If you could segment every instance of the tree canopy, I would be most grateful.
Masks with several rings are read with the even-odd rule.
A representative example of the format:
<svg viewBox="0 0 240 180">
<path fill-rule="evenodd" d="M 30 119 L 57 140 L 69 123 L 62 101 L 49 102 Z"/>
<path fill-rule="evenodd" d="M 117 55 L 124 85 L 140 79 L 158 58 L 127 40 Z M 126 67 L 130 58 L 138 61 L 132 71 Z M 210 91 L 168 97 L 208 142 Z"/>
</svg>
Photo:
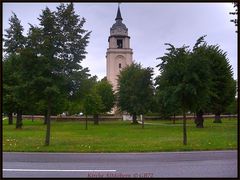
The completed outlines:
<svg viewBox="0 0 240 180">
<path fill-rule="evenodd" d="M 88 41 L 91 32 L 84 29 L 83 26 L 86 20 L 75 13 L 73 3 L 66 4 L 62 3 L 58 6 L 56 11 L 52 11 L 47 7 L 43 10 L 38 19 L 40 25 L 36 26 L 30 25 L 28 33 L 25 38 L 22 34 L 23 29 L 18 18 L 15 14 L 9 19 L 10 27 L 6 31 L 4 43 L 6 58 L 4 64 L 4 90 L 5 108 L 8 112 L 19 111 L 19 116 L 21 116 L 22 111 L 28 109 L 33 111 L 33 109 L 45 114 L 47 125 L 47 131 L 45 144 L 48 145 L 50 138 L 50 114 L 61 113 L 68 103 L 65 102 L 73 99 L 84 80 L 90 77 L 88 68 L 84 68 L 80 65 L 81 61 L 85 58 Z M 17 106 L 11 109 L 7 108 L 14 102 Z M 14 85 L 6 81 L 10 80 L 15 81 Z"/>
<path fill-rule="evenodd" d="M 192 50 L 190 50 L 188 46 L 184 46 L 177 48 L 170 44 L 168 44 L 167 52 L 164 56 L 159 58 L 162 62 L 156 67 L 159 67 L 159 75 L 156 79 L 157 91 L 156 93 L 160 103 L 163 103 L 163 107 L 170 109 L 173 109 L 168 107 L 173 106 L 178 109 L 179 107 L 182 111 L 184 119 L 183 124 L 183 135 L 184 133 L 183 143 L 187 144 L 186 133 L 186 112 L 190 111 L 196 113 L 196 117 L 195 122 L 197 127 L 203 127 L 203 116 L 204 112 L 220 113 L 233 101 L 235 92 L 235 86 L 230 65 L 226 57 L 226 53 L 221 50 L 218 45 L 208 45 L 204 40 L 205 36 L 201 36 L 197 41 Z"/>
<path fill-rule="evenodd" d="M 118 106 L 120 107 L 121 111 L 124 111 L 130 113 L 133 117 L 133 123 L 137 123 L 136 116 L 141 114 L 145 114 L 150 108 L 152 102 L 153 94 L 153 89 L 152 78 L 153 72 L 152 68 L 148 67 L 149 68 L 142 68 L 141 64 L 139 64 L 133 63 L 133 64 L 125 68 L 121 71 L 119 76 L 118 79 L 118 88 L 117 93 L 118 99 Z"/>
</svg>

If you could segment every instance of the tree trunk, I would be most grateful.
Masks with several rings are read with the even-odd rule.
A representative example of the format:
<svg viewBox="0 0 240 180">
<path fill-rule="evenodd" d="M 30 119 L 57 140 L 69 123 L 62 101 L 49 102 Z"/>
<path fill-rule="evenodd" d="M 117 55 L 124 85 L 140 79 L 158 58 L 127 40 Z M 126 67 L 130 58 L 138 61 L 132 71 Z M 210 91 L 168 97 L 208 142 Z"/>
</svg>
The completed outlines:
<svg viewBox="0 0 240 180">
<path fill-rule="evenodd" d="M 186 114 L 184 109 L 183 114 L 183 144 L 186 145 L 187 145 L 187 138 L 186 125 Z"/>
<path fill-rule="evenodd" d="M 174 124 L 175 124 L 176 116 L 175 118 L 175 114 L 174 112 L 173 123 Z"/>
<path fill-rule="evenodd" d="M 86 114 L 85 123 L 85 130 L 89 129 L 88 128 L 88 121 L 87 116 Z"/>
<path fill-rule="evenodd" d="M 51 119 L 50 115 L 51 117 L 51 104 L 49 100 L 48 104 L 47 115 L 47 120 L 46 118 L 47 124 L 46 137 L 45 141 L 45 145 L 48 146 L 49 146 L 50 142 L 50 131 Z"/>
<path fill-rule="evenodd" d="M 47 111 L 45 111 L 44 116 L 44 125 L 48 124 L 47 123 Z"/>
<path fill-rule="evenodd" d="M 137 120 L 137 116 L 134 112 L 133 116 L 133 120 L 132 124 L 138 124 Z"/>
<path fill-rule="evenodd" d="M 12 112 L 10 113 L 8 113 L 8 124 L 11 125 L 13 124 L 13 119 Z"/>
<path fill-rule="evenodd" d="M 222 123 L 219 111 L 218 113 L 215 113 L 215 121 L 214 119 L 213 123 Z"/>
<path fill-rule="evenodd" d="M 204 127 L 203 124 L 204 120 L 203 115 L 203 111 L 199 110 L 201 111 L 196 112 L 195 123 L 197 128 L 203 128 Z"/>
<path fill-rule="evenodd" d="M 22 127 L 22 111 L 21 110 L 17 110 L 17 114 L 16 127 L 17 129 L 21 129 Z"/>
<path fill-rule="evenodd" d="M 145 116 L 141 115 L 142 124 L 142 128 L 144 128 L 144 117 Z"/>
<path fill-rule="evenodd" d="M 93 116 L 94 120 L 94 124 L 97 125 L 99 124 L 99 116 L 100 115 L 96 114 Z"/>
</svg>

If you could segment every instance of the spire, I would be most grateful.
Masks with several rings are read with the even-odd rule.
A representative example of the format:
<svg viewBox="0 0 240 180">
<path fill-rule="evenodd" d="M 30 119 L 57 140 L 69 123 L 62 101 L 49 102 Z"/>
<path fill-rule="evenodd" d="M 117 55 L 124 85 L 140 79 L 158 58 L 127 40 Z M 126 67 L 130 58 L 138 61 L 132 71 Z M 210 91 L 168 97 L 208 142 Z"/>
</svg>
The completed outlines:
<svg viewBox="0 0 240 180">
<path fill-rule="evenodd" d="M 121 3 L 118 4 L 118 9 L 116 19 L 115 17 L 116 22 L 118 20 L 123 20 L 121 16 L 120 8 L 119 4 Z"/>
</svg>

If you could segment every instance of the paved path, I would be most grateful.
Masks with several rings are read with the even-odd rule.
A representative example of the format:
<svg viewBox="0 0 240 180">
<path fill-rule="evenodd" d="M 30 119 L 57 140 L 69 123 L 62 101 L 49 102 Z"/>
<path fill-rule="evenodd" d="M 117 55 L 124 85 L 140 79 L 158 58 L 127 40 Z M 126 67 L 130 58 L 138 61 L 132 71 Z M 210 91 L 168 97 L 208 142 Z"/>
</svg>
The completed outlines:
<svg viewBox="0 0 240 180">
<path fill-rule="evenodd" d="M 170 152 L 148 153 L 11 153 L 3 152 L 3 177 L 81 177 L 237 177 L 237 151 L 197 151 L 193 152 Z"/>
</svg>

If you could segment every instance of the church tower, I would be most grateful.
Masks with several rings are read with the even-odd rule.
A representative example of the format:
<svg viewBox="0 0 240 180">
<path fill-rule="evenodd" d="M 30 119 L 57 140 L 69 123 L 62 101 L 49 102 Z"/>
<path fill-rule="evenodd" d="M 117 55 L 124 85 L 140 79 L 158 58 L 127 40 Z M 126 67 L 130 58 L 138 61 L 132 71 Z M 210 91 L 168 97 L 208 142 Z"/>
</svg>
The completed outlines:
<svg viewBox="0 0 240 180">
<path fill-rule="evenodd" d="M 116 91 L 117 89 L 117 80 L 118 76 L 120 73 L 120 71 L 128 65 L 132 64 L 132 56 L 133 52 L 131 48 L 130 47 L 130 38 L 128 35 L 128 30 L 125 24 L 122 23 L 122 18 L 120 10 L 120 8 L 118 5 L 117 15 L 115 19 L 116 22 L 114 23 L 110 29 L 110 35 L 108 39 L 109 45 L 109 49 L 108 47 L 106 55 L 107 63 L 107 79 L 113 86 L 113 90 Z"/>
</svg>

